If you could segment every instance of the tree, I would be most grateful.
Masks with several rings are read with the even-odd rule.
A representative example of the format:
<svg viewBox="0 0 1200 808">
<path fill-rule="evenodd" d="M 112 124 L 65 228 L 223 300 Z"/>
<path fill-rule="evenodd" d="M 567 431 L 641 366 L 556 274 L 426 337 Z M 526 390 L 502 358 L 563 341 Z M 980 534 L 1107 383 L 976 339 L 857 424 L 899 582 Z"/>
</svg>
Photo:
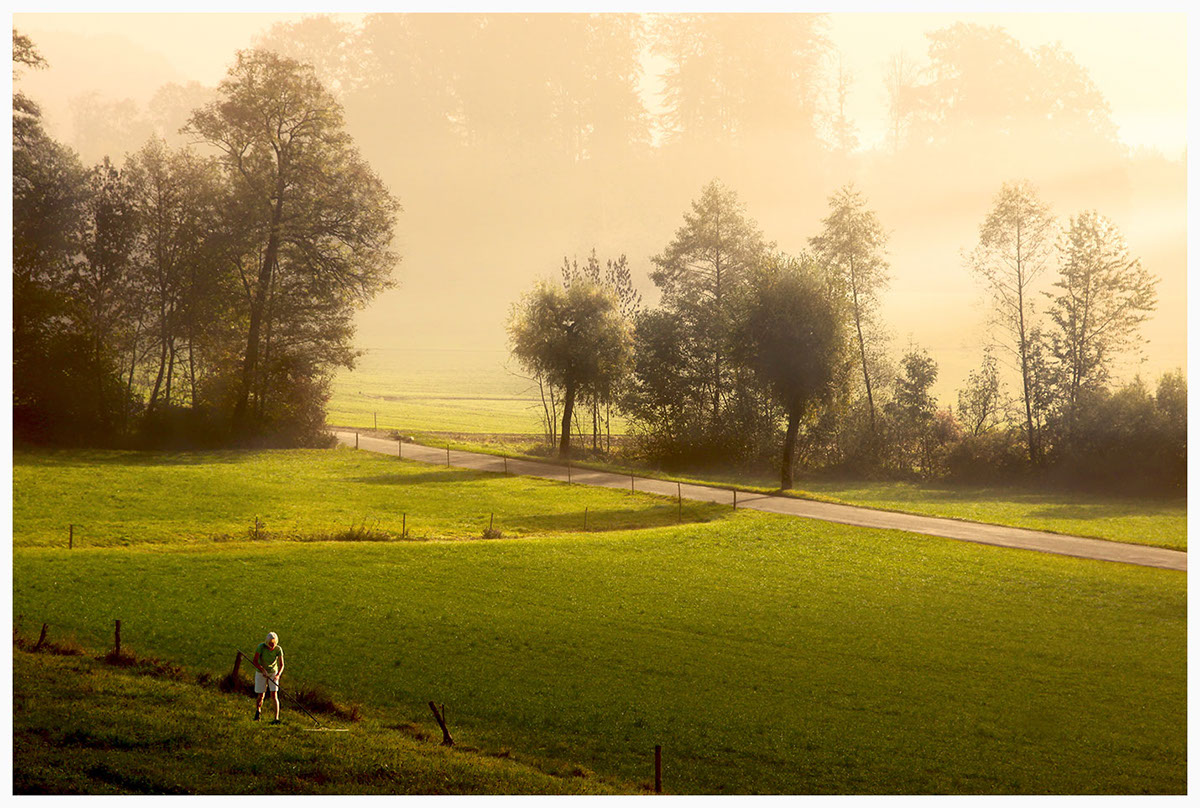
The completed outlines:
<svg viewBox="0 0 1200 808">
<path fill-rule="evenodd" d="M 848 302 L 847 312 L 853 324 L 869 411 L 873 453 L 877 436 L 876 413 L 868 352 L 868 334 L 872 328 L 878 303 L 878 292 L 888 284 L 888 265 L 884 257 L 887 236 L 873 211 L 866 208 L 866 200 L 849 183 L 829 199 L 830 213 L 823 221 L 823 232 L 809 240 L 817 261 L 824 266 L 833 289 Z"/>
<path fill-rule="evenodd" d="M 219 88 L 220 99 L 195 112 L 186 128 L 217 148 L 235 197 L 227 207 L 238 212 L 248 250 L 234 257 L 247 299 L 245 347 L 232 418 L 235 432 L 247 433 L 253 419 L 249 401 L 254 394 L 257 414 L 262 414 L 267 387 L 261 361 L 279 327 L 291 330 L 291 345 L 277 341 L 277 347 L 304 349 L 308 366 L 317 371 L 351 363 L 349 313 L 390 284 L 389 273 L 398 259 L 389 249 L 398 203 L 358 153 L 344 127 L 341 107 L 316 79 L 311 67 L 264 50 L 242 51 Z"/>
<path fill-rule="evenodd" d="M 767 384 L 785 410 L 787 418 L 781 469 L 781 490 L 792 488 L 796 440 L 801 419 L 810 406 L 831 396 L 844 345 L 844 318 L 839 310 L 841 303 L 821 277 L 816 266 L 808 258 L 794 259 L 781 256 L 773 259 L 754 276 L 744 311 L 738 319 L 737 334 L 741 357 Z"/>
<path fill-rule="evenodd" d="M 560 459 L 569 460 L 572 417 L 576 398 L 581 393 L 597 393 L 613 388 L 627 369 L 631 348 L 631 339 L 628 323 L 620 316 L 615 295 L 588 280 L 579 280 L 566 289 L 547 283 L 540 283 L 513 308 L 508 325 L 513 355 L 528 370 L 564 390 L 559 450 Z"/>
<path fill-rule="evenodd" d="M 989 348 L 985 350 L 983 362 L 980 368 L 969 373 L 966 387 L 958 392 L 958 415 L 966 429 L 972 436 L 978 436 L 987 432 L 998 423 L 1001 411 L 1001 388 L 997 362 L 993 351 Z"/>
<path fill-rule="evenodd" d="M 910 470 L 915 461 L 926 473 L 932 468 L 932 443 L 937 404 L 930 391 L 937 378 L 938 372 L 937 364 L 927 352 L 914 346 L 901 359 L 903 374 L 896 378 L 894 395 L 885 410 L 898 431 L 896 446 L 903 469 Z"/>
<path fill-rule="evenodd" d="M 662 291 L 662 307 L 680 317 L 695 360 L 708 365 L 706 382 L 710 399 L 709 423 L 715 430 L 720 428 L 722 398 L 732 383 L 733 368 L 725 361 L 731 349 L 732 313 L 751 269 L 759 264 L 773 244 L 765 243 L 755 223 L 747 218 L 734 192 L 715 180 L 705 187 L 673 239 L 663 252 L 650 259 L 655 267 L 650 277 Z"/>
<path fill-rule="evenodd" d="M 1030 361 L 1030 334 L 1034 325 L 1032 289 L 1034 283 L 1047 267 L 1053 250 L 1056 225 L 1047 206 L 1041 202 L 1031 184 L 1023 182 L 1005 183 L 995 198 L 993 207 L 981 225 L 978 245 L 966 258 L 968 265 L 985 283 L 993 301 L 994 320 L 1001 333 L 1001 344 L 1015 359 L 1021 378 L 1027 445 L 1030 461 L 1038 465 L 1041 459 L 1034 420 L 1034 383 Z"/>
<path fill-rule="evenodd" d="M 1156 307 L 1155 278 L 1130 254 L 1123 237 L 1112 222 L 1095 211 L 1087 211 L 1071 219 L 1069 227 L 1058 242 L 1059 265 L 1058 294 L 1046 293 L 1054 301 L 1048 315 L 1057 328 L 1050 336 L 1050 351 L 1063 370 L 1068 423 L 1073 419 L 1081 389 L 1103 385 L 1107 380 L 1112 362 L 1119 353 L 1137 344 L 1139 339 L 1138 328 Z"/>
<path fill-rule="evenodd" d="M 626 256 L 622 253 L 616 261 L 608 259 L 602 269 L 594 248 L 582 268 L 577 261 L 570 261 L 565 256 L 562 271 L 564 289 L 569 289 L 572 284 L 581 280 L 600 286 L 612 293 L 616 299 L 620 315 L 631 326 L 641 308 L 641 293 L 634 287 Z M 602 390 L 599 395 L 591 397 L 593 429 L 593 450 L 598 449 L 600 440 L 601 404 L 604 408 L 604 425 L 607 438 L 607 446 L 611 447 L 611 433 L 610 429 L 611 405 L 621 390 L 609 387 Z"/>
</svg>

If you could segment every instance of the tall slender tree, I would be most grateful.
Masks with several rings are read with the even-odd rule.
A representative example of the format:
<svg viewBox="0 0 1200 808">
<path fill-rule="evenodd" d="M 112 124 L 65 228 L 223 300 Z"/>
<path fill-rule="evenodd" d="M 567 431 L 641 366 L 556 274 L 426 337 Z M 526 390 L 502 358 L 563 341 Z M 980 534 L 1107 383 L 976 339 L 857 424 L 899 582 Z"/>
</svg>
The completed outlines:
<svg viewBox="0 0 1200 808">
<path fill-rule="evenodd" d="M 1042 462 L 1035 421 L 1036 397 L 1034 368 L 1031 363 L 1031 335 L 1035 326 L 1033 300 L 1034 283 L 1043 274 L 1052 258 L 1056 232 L 1056 224 L 1047 205 L 1040 200 L 1034 187 L 1026 181 L 1005 183 L 995 198 L 992 208 L 981 225 L 978 245 L 967 257 L 968 266 L 984 281 L 993 301 L 994 321 L 1000 332 L 1000 344 L 1015 360 L 1021 379 L 1027 448 L 1030 461 L 1036 464 Z"/>
<path fill-rule="evenodd" d="M 868 407 L 873 452 L 877 436 L 876 411 L 868 335 L 875 323 L 879 292 L 888 284 L 888 264 L 885 258 L 887 236 L 875 213 L 867 208 L 865 198 L 849 183 L 829 199 L 830 213 L 824 220 L 822 233 L 810 239 L 810 245 L 817 260 L 824 266 L 832 288 L 848 302 L 847 310 L 857 344 Z"/>
</svg>

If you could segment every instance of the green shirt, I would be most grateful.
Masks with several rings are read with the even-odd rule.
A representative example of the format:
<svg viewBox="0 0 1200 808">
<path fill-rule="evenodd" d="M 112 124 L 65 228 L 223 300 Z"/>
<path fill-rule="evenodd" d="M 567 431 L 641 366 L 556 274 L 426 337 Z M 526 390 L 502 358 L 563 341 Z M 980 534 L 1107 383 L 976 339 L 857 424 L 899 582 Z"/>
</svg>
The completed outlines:
<svg viewBox="0 0 1200 808">
<path fill-rule="evenodd" d="M 279 671 L 279 661 L 283 654 L 281 646 L 278 643 L 273 650 L 268 648 L 267 644 L 264 642 L 259 644 L 256 650 L 259 660 L 260 665 L 271 675 L 276 675 Z"/>
</svg>

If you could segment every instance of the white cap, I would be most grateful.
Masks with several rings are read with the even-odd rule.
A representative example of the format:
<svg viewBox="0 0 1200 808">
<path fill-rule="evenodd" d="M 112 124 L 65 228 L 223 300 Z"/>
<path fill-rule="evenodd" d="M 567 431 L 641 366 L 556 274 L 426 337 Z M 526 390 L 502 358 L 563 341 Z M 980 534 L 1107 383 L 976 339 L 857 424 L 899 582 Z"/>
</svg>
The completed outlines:
<svg viewBox="0 0 1200 808">
<path fill-rule="evenodd" d="M 278 641 L 278 635 L 274 632 L 269 632 L 266 639 L 268 642 L 273 639 Z"/>
</svg>

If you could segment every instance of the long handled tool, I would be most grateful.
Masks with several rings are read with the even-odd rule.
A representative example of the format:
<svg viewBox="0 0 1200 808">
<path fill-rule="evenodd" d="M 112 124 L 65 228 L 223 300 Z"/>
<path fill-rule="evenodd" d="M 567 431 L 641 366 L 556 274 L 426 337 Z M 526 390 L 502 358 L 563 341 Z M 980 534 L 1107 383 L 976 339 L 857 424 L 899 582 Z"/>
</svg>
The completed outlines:
<svg viewBox="0 0 1200 808">
<path fill-rule="evenodd" d="M 324 725 L 308 710 L 295 698 L 280 689 L 277 682 L 273 678 L 267 671 L 255 662 L 253 656 L 248 656 L 239 649 L 236 649 L 243 658 L 249 660 L 251 664 L 262 674 L 268 683 L 266 692 L 270 692 L 270 684 L 275 684 L 275 692 L 287 697 L 293 705 L 297 707 L 309 717 L 317 724 L 317 728 L 307 731 L 344 732 L 350 731 L 344 728 L 331 728 Z"/>
</svg>

